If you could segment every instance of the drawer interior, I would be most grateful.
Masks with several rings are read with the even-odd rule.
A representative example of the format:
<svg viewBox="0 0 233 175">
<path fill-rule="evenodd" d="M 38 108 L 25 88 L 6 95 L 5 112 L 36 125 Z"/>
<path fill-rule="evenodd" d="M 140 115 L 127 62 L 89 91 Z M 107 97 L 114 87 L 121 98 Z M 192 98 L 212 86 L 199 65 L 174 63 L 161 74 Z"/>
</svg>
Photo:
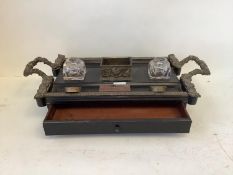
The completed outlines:
<svg viewBox="0 0 233 175">
<path fill-rule="evenodd" d="M 49 107 L 49 111 L 47 115 L 45 120 L 54 121 L 74 121 L 97 120 L 121 120 L 154 119 L 169 119 L 190 118 L 186 110 L 184 105 L 181 103 L 159 104 L 151 102 L 135 103 L 114 103 L 109 102 L 105 103 L 103 102 L 99 102 L 91 103 L 83 102 L 79 104 L 71 106 L 63 105 L 52 105 Z"/>
</svg>

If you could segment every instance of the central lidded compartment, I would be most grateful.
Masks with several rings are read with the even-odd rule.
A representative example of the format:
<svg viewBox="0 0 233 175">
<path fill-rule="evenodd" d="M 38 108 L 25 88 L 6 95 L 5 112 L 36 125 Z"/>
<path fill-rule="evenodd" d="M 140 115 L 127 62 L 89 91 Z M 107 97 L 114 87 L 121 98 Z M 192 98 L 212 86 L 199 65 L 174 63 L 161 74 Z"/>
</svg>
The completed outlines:
<svg viewBox="0 0 233 175">
<path fill-rule="evenodd" d="M 101 71 L 101 80 L 106 81 L 127 81 L 131 80 L 131 76 L 132 62 L 131 58 L 127 57 L 125 58 L 102 58 L 100 67 Z"/>
</svg>

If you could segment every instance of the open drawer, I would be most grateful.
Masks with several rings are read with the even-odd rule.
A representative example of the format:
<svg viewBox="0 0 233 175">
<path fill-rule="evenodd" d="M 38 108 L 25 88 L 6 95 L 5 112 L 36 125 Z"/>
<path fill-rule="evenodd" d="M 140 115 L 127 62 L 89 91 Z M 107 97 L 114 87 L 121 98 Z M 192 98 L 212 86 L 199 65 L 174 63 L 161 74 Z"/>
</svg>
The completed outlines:
<svg viewBox="0 0 233 175">
<path fill-rule="evenodd" d="M 94 134 L 117 133 L 188 133 L 192 122 L 187 112 L 183 103 L 179 102 L 167 104 L 157 104 L 153 102 L 142 102 L 138 103 L 120 102 L 122 103 L 114 102 L 99 102 L 93 103 L 87 102 L 83 102 L 75 105 L 50 105 L 49 110 L 45 119 L 44 120 L 43 125 L 46 135 L 53 135 L 76 134 Z"/>
</svg>

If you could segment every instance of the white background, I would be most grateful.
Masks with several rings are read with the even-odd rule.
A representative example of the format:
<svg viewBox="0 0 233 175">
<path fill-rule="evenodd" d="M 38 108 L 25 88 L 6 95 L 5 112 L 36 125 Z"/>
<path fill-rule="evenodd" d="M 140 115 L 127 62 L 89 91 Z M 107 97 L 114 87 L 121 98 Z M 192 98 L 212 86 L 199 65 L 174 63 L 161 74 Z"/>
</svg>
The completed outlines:
<svg viewBox="0 0 233 175">
<path fill-rule="evenodd" d="M 0 155 L 0 174 L 125 174 L 233 174 L 233 105 L 232 101 L 233 95 L 233 1 L 227 0 L 75 0 L 0 0 Z M 191 134 L 161 134 L 133 135 L 65 136 L 45 137 L 41 124 L 47 109 L 37 107 L 33 98 L 41 80 L 36 75 L 26 79 L 22 75 L 25 65 L 35 57 L 42 56 L 54 60 L 58 53 L 68 56 L 165 56 L 171 53 L 175 54 L 181 59 L 191 54 L 197 56 L 206 61 L 210 68 L 212 75 L 208 77 L 196 76 L 194 82 L 202 97 L 195 106 L 188 106 L 188 110 L 193 120 Z M 189 64 L 185 69 L 194 68 L 195 64 Z"/>
</svg>

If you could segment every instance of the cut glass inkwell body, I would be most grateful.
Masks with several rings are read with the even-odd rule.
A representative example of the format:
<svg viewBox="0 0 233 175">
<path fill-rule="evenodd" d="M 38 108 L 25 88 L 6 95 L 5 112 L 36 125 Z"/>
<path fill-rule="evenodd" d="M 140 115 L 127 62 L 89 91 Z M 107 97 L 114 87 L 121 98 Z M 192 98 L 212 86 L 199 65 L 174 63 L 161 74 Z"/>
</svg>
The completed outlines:
<svg viewBox="0 0 233 175">
<path fill-rule="evenodd" d="M 63 76 L 64 80 L 84 80 L 86 72 L 86 67 L 84 61 L 79 58 L 68 58 L 65 62 L 63 66 Z"/>
<path fill-rule="evenodd" d="M 153 59 L 149 62 L 148 67 L 148 72 L 150 79 L 169 79 L 171 74 L 171 67 L 169 61 L 168 62 L 167 58 L 159 57 L 157 57 Z"/>
</svg>

